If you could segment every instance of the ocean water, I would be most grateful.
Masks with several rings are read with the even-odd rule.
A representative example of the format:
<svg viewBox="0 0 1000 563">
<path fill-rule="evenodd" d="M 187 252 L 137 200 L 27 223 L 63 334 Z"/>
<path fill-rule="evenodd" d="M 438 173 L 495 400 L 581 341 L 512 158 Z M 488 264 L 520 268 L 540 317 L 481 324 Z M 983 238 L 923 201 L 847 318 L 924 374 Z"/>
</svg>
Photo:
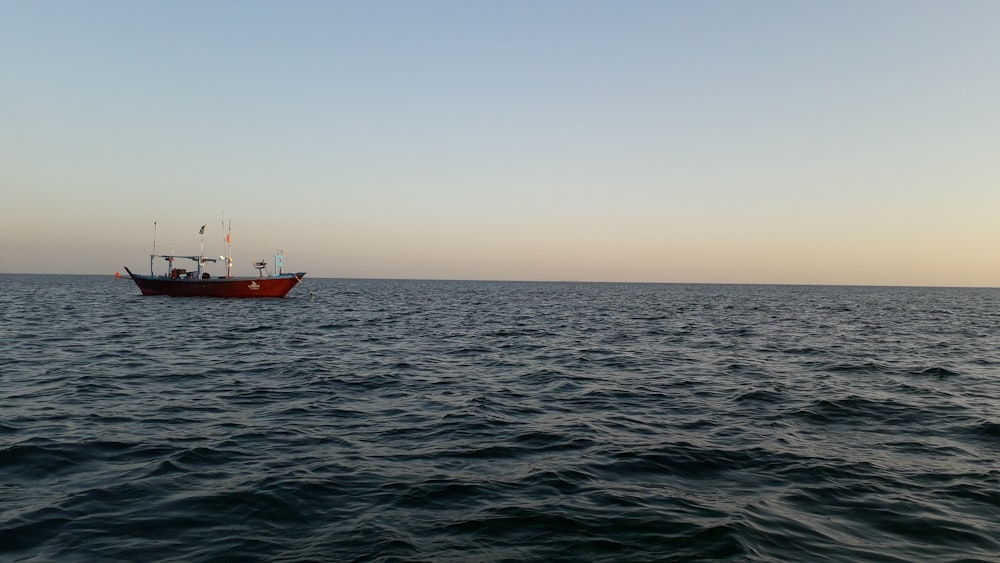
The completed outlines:
<svg viewBox="0 0 1000 563">
<path fill-rule="evenodd" d="M 995 561 L 1000 560 L 1000 289 L 981 289 L 400 281 L 308 279 L 283 300 L 224 300 L 141 297 L 131 282 L 108 277 L 1 275 L 0 297 L 0 560 L 25 561 Z"/>
</svg>

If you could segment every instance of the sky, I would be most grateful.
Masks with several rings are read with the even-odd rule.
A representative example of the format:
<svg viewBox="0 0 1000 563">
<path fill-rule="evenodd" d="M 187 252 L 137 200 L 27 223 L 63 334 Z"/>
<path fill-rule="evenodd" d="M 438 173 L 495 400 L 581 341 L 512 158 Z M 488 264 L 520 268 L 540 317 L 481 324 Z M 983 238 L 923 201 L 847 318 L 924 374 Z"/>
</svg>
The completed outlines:
<svg viewBox="0 0 1000 563">
<path fill-rule="evenodd" d="M 231 223 L 235 274 L 253 273 L 249 263 L 283 249 L 285 269 L 314 277 L 964 286 L 1000 285 L 1000 2 L 916 0 L 759 1 L 419 0 L 0 1 L 0 273 L 112 274 L 126 266 L 145 272 L 155 235 L 158 253 L 198 254 L 201 225 L 206 224 L 206 256 L 225 253 L 223 225 Z"/>
</svg>

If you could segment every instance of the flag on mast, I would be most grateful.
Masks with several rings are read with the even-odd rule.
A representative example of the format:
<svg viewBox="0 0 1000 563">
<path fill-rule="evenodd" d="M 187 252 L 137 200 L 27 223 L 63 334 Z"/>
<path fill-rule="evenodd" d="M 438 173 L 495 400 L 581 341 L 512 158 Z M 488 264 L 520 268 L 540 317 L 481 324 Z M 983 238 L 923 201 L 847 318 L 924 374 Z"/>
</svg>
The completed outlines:
<svg viewBox="0 0 1000 563">
<path fill-rule="evenodd" d="M 205 229 L 207 225 L 208 224 L 203 224 L 199 231 L 199 234 L 204 234 Z"/>
</svg>

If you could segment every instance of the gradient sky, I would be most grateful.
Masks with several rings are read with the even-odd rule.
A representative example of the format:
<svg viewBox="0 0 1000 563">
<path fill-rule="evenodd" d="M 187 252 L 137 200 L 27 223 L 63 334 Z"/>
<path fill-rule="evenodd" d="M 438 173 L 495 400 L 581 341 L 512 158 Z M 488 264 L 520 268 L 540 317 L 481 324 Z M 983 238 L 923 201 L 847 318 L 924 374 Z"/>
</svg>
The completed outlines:
<svg viewBox="0 0 1000 563">
<path fill-rule="evenodd" d="M 0 272 L 112 274 L 126 265 L 145 272 L 156 220 L 158 252 L 198 253 L 198 227 L 207 222 L 206 255 L 223 252 L 222 217 L 232 218 L 235 273 L 251 273 L 249 262 L 284 248 L 286 269 L 323 277 L 999 286 L 1000 270 L 1000 2 L 989 1 L 515 1 L 53 1 L 0 0 Z"/>
</svg>

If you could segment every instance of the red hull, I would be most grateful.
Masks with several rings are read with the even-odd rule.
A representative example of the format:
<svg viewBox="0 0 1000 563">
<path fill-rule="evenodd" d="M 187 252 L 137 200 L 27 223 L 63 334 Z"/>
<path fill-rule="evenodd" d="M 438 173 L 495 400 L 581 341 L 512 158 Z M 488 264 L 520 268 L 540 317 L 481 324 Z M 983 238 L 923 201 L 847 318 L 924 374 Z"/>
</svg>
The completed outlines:
<svg viewBox="0 0 1000 563">
<path fill-rule="evenodd" d="M 159 295 L 177 297 L 261 298 L 282 298 L 303 279 L 305 273 L 285 274 L 269 277 L 212 278 L 208 279 L 174 279 L 165 277 L 136 275 L 128 271 L 143 295 L 150 296 Z"/>
</svg>

